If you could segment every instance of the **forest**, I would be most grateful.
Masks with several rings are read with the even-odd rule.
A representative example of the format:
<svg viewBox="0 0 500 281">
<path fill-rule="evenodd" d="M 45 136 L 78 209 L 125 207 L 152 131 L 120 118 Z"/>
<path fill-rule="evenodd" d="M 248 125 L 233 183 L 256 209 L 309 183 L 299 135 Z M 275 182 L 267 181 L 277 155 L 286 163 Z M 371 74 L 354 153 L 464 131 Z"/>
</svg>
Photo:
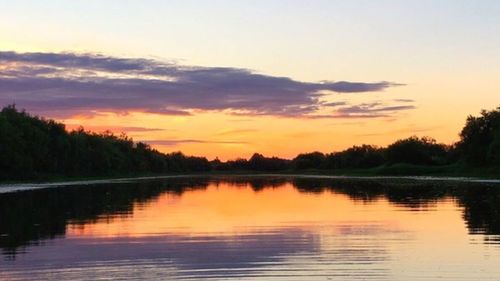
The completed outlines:
<svg viewBox="0 0 500 281">
<path fill-rule="evenodd" d="M 103 176 L 156 174 L 175 172 L 202 172 L 211 170 L 209 161 L 202 157 L 188 157 L 179 152 L 165 154 L 161 153 L 144 143 L 135 142 L 124 134 L 117 136 L 107 132 L 99 134 L 86 131 L 82 128 L 70 132 L 66 131 L 64 124 L 30 115 L 26 112 L 17 110 L 14 105 L 9 105 L 0 112 L 0 180 L 37 179 L 60 177 L 80 177 Z"/>
<path fill-rule="evenodd" d="M 109 132 L 97 133 L 86 131 L 82 128 L 68 132 L 63 124 L 52 120 L 31 115 L 23 110 L 19 110 L 12 104 L 0 110 L 0 181 L 33 180 L 40 180 L 64 178 L 123 176 L 154 174 L 245 171 L 265 172 L 306 171 L 313 171 L 325 173 L 347 173 L 355 171 L 362 174 L 403 175 L 451 174 L 455 175 L 468 174 L 473 170 L 488 171 L 491 176 L 499 176 L 498 169 L 500 165 L 500 107 L 490 111 L 483 110 L 479 116 L 469 116 L 460 134 L 460 140 L 453 144 L 442 144 L 429 137 L 418 137 L 414 136 L 396 141 L 386 147 L 367 145 L 354 146 L 342 151 L 328 153 L 314 152 L 299 154 L 293 159 L 284 159 L 276 157 L 266 157 L 256 152 L 250 159 L 236 159 L 223 162 L 217 159 L 210 161 L 204 157 L 187 156 L 180 152 L 163 153 L 142 142 L 135 142 L 124 134 L 118 136 Z"/>
</svg>

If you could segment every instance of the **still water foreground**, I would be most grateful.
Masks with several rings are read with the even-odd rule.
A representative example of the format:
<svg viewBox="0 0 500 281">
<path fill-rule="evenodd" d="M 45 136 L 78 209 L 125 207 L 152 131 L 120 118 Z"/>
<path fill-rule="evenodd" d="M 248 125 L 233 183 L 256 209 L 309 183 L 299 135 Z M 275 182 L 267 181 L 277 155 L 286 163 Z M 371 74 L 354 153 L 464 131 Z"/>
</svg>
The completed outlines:
<svg viewBox="0 0 500 281">
<path fill-rule="evenodd" d="M 320 179 L 272 176 L 236 177 L 191 177 L 63 187 L 0 194 L 0 280 L 95 280 L 99 279 L 166 280 L 179 279 L 308 280 L 500 280 L 500 186 L 494 184 L 403 180 L 386 182 L 373 180 Z"/>
</svg>

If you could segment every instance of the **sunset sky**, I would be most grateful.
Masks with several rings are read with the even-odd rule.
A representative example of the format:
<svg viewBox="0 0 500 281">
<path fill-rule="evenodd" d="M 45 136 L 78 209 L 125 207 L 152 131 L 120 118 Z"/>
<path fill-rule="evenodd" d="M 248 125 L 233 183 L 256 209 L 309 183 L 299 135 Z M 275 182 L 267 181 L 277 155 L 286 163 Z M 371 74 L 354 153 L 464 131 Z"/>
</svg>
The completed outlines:
<svg viewBox="0 0 500 281">
<path fill-rule="evenodd" d="M 100 1 L 19 1 L 2 1 L 0 12 L 0 106 L 14 103 L 30 112 L 62 121 L 71 129 L 82 125 L 88 130 L 124 132 L 137 141 L 144 141 L 163 152 L 182 151 L 187 154 L 228 159 L 251 156 L 256 151 L 268 156 L 292 157 L 301 152 L 319 151 L 332 152 L 362 143 L 385 145 L 397 139 L 413 135 L 434 137 L 439 142 L 450 143 L 458 139 L 458 133 L 469 114 L 478 114 L 481 109 L 492 109 L 500 105 L 500 1 L 432 0 L 382 1 L 313 1 L 215 1 Z"/>
</svg>

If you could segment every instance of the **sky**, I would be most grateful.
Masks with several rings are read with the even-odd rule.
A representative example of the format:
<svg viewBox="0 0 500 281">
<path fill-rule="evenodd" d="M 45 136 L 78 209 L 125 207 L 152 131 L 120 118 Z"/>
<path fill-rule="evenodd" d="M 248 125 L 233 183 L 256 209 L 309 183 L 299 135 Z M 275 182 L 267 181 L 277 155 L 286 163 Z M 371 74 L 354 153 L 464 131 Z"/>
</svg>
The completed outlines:
<svg viewBox="0 0 500 281">
<path fill-rule="evenodd" d="M 19 108 L 64 122 L 69 130 L 82 125 L 88 130 L 124 132 L 137 141 L 143 141 L 163 152 L 182 151 L 187 154 L 226 159 L 251 156 L 256 151 L 265 155 L 290 158 L 301 152 L 319 151 L 330 152 L 365 143 L 383 146 L 411 135 L 430 136 L 443 143 L 455 142 L 468 114 L 477 115 L 481 109 L 493 109 L 500 105 L 500 1 L 425 0 L 387 1 L 318 1 L 201 1 L 90 1 L 0 1 L 0 106 L 15 103 Z"/>
</svg>

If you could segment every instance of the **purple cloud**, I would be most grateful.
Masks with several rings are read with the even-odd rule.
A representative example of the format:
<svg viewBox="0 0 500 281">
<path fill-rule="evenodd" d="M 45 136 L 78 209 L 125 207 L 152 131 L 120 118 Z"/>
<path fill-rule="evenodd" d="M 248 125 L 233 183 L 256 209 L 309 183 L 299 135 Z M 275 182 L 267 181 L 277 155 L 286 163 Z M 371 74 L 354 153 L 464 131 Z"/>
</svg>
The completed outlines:
<svg viewBox="0 0 500 281">
<path fill-rule="evenodd" d="M 348 105 L 348 103 L 344 101 L 340 101 L 338 102 L 333 102 L 323 103 L 322 106 L 333 107 L 343 106 Z"/>
<path fill-rule="evenodd" d="M 317 83 L 303 82 L 288 78 L 259 74 L 246 69 L 222 67 L 195 67 L 149 59 L 118 58 L 92 54 L 58 53 L 32 53 L 0 52 L 0 104 L 15 103 L 28 110 L 53 116 L 63 116 L 75 114 L 91 114 L 104 111 L 125 113 L 131 111 L 140 111 L 168 115 L 188 115 L 197 110 L 223 111 L 241 115 L 265 115 L 289 117 L 306 117 L 318 115 L 321 108 L 346 105 L 342 102 L 331 102 L 327 105 L 320 99 L 335 93 L 354 93 L 382 91 L 400 84 L 385 81 L 372 83 L 339 81 L 335 82 L 326 81 Z"/>
<path fill-rule="evenodd" d="M 325 104 L 325 105 L 336 108 L 336 110 L 330 114 L 320 114 L 305 116 L 305 118 L 319 119 L 326 118 L 351 119 L 355 119 L 359 118 L 363 119 L 376 118 L 389 117 L 393 116 L 396 112 L 414 109 L 417 108 L 413 105 L 387 105 L 386 103 L 379 101 L 375 102 L 357 104 L 353 105 L 346 102 L 330 103 Z M 408 103 L 406 100 L 404 103 Z"/>
<path fill-rule="evenodd" d="M 394 101 L 398 102 L 407 103 L 412 103 L 416 101 L 412 99 L 394 99 Z"/>
<path fill-rule="evenodd" d="M 376 102 L 368 103 L 364 103 L 356 105 L 352 105 L 338 108 L 336 112 L 342 116 L 381 116 L 379 115 L 387 116 L 391 113 L 399 111 L 410 110 L 416 107 L 413 105 L 387 105 L 382 102 L 378 101 Z"/>
</svg>

